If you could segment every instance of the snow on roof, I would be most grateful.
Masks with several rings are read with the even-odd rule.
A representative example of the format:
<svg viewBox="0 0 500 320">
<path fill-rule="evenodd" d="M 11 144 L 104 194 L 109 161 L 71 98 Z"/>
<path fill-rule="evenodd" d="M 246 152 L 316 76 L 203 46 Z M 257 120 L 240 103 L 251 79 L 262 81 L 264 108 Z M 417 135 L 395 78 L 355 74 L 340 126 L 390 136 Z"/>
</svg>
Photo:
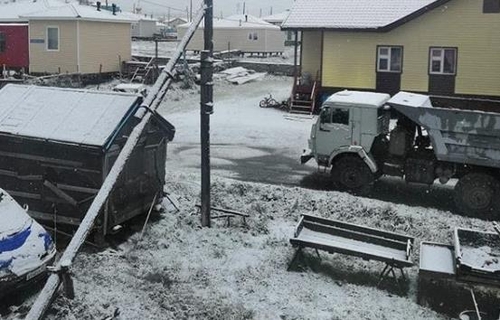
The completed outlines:
<svg viewBox="0 0 500 320">
<path fill-rule="evenodd" d="M 180 20 L 180 21 L 189 22 L 185 19 L 180 17 L 177 17 L 173 18 L 167 21 L 167 23 L 170 23 Z"/>
<path fill-rule="evenodd" d="M 389 94 L 372 92 L 352 91 L 345 90 L 336 93 L 330 96 L 324 103 L 335 103 L 352 104 L 370 106 L 377 107 L 377 108 L 381 106 L 389 100 L 390 96 Z"/>
<path fill-rule="evenodd" d="M 279 27 L 254 16 L 241 14 L 239 15 L 233 15 L 226 18 L 220 19 L 214 18 L 213 25 L 214 29 L 222 29 L 226 28 L 229 29 L 242 28 L 261 29 L 280 30 L 280 27 Z M 192 22 L 180 25 L 179 24 L 178 28 L 188 28 Z M 204 20 L 200 24 L 200 28 L 204 28 Z"/>
<path fill-rule="evenodd" d="M 286 11 L 272 15 L 267 16 L 262 18 L 262 20 L 263 20 L 270 23 L 280 23 L 280 24 L 289 16 L 290 12 L 290 10 L 286 10 Z"/>
<path fill-rule="evenodd" d="M 124 11 L 116 14 L 122 15 L 128 18 L 137 22 L 138 21 L 151 21 L 158 22 L 158 20 L 149 16 L 140 14 L 136 14 L 131 12 L 126 12 Z"/>
<path fill-rule="evenodd" d="M 18 1 L 13 3 L 9 3 L 0 5 L 0 22 L 11 22 L 28 21 L 28 19 L 19 17 L 27 14 L 43 10 L 49 7 L 54 7 L 63 6 L 66 4 L 62 1 L 50 0 L 46 0 L 44 1 L 35 1 L 37 2 L 29 1 Z"/>
<path fill-rule="evenodd" d="M 138 96 L 133 94 L 103 92 L 95 91 L 8 84 L 0 92 L 0 133 L 73 143 L 100 146 L 104 145 L 127 113 L 137 101 Z"/>
<path fill-rule="evenodd" d="M 429 96 L 425 95 L 401 91 L 392 97 L 388 102 L 390 104 L 407 106 L 416 107 L 423 107 L 432 108 L 432 104 Z"/>
<path fill-rule="evenodd" d="M 20 15 L 21 18 L 25 18 L 29 20 L 72 20 L 77 19 L 91 21 L 113 22 L 118 23 L 132 23 L 138 20 L 134 17 L 118 12 L 115 15 L 110 11 L 102 9 L 99 11 L 94 7 L 91 6 L 81 5 L 77 2 L 62 3 L 61 5 L 60 1 L 50 0 L 40 0 L 47 5 L 43 7 L 38 11 L 33 11 L 29 13 L 25 13 Z M 60 4 L 54 5 L 51 4 L 52 2 Z"/>
<path fill-rule="evenodd" d="M 296 28 L 303 29 L 376 29 L 386 27 L 404 18 L 421 10 L 428 10 L 431 6 L 433 7 L 449 0 L 354 0 L 296 0 L 288 17 L 281 26 L 286 29 L 292 29 Z"/>
</svg>

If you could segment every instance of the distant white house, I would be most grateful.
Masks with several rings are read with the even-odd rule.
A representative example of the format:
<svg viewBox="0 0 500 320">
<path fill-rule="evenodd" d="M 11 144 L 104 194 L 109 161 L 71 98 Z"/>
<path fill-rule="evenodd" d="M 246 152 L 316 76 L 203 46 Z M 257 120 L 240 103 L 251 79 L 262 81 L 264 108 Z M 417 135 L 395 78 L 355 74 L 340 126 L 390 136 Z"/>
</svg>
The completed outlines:
<svg viewBox="0 0 500 320">
<path fill-rule="evenodd" d="M 166 23 L 168 27 L 176 29 L 177 27 L 178 26 L 184 24 L 188 22 L 186 19 L 178 17 L 174 18 L 173 18 L 168 21 L 166 21 Z"/>
<path fill-rule="evenodd" d="M 279 27 L 253 16 L 247 15 L 234 15 L 223 19 L 214 19 L 213 26 L 213 33 L 214 51 L 220 51 L 237 49 L 244 53 L 262 53 L 266 54 L 271 53 L 282 53 L 284 50 L 284 34 Z M 187 47 L 188 50 L 198 51 L 202 50 L 204 45 L 203 36 L 204 24 L 202 22 Z M 177 26 L 179 38 L 183 37 L 191 23 L 188 23 Z"/>
<path fill-rule="evenodd" d="M 281 25 L 286 19 L 289 15 L 291 11 L 287 10 L 280 13 L 264 17 L 261 19 L 263 20 L 270 23 L 274 25 L 281 26 Z M 289 30 L 285 30 L 287 31 L 282 31 L 284 32 L 285 40 L 285 45 L 293 45 L 294 41 L 295 41 L 294 32 Z M 298 39 L 300 42 L 300 34 L 298 34 Z"/>
<path fill-rule="evenodd" d="M 157 20 L 149 16 L 131 13 L 125 13 L 133 19 L 137 21 L 132 24 L 132 30 L 131 32 L 132 38 L 153 38 L 157 31 Z"/>
</svg>

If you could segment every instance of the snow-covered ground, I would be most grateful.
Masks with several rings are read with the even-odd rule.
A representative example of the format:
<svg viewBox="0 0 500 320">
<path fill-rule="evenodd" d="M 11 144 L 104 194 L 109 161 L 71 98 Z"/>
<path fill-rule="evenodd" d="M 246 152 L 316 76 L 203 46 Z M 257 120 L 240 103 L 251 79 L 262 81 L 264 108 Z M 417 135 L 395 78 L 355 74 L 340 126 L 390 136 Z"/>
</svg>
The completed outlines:
<svg viewBox="0 0 500 320">
<path fill-rule="evenodd" d="M 258 101 L 269 92 L 279 100 L 286 99 L 291 89 L 291 79 L 267 76 L 262 81 L 236 86 L 217 80 L 214 93 L 215 112 L 211 117 L 212 205 L 249 213 L 248 226 L 235 217 L 228 228 L 222 220 L 214 220 L 212 228 L 201 228 L 199 212 L 194 205 L 200 202 L 199 143 L 199 95 L 197 89 L 183 91 L 174 86 L 159 111 L 177 128 L 176 136 L 168 149 L 166 190 L 180 209 L 177 213 L 168 201 L 163 201 L 167 210 L 149 223 L 141 240 L 142 220 L 135 224 L 120 243 L 116 238 L 110 248 L 97 252 L 88 248 L 78 256 L 73 269 L 76 297 L 73 301 L 58 297 L 49 312 L 48 319 L 439 319 L 446 318 L 416 304 L 418 246 L 413 253 L 414 267 L 407 269 L 409 281 L 407 293 L 402 296 L 394 293 L 394 287 L 377 288 L 378 276 L 384 264 L 338 254 L 321 253 L 321 260 L 315 258 L 314 252 L 306 252 L 316 272 L 306 268 L 299 272 L 286 271 L 294 253 L 289 241 L 300 215 L 306 213 L 415 236 L 417 245 L 422 240 L 451 243 L 453 228 L 457 226 L 491 231 L 490 222 L 451 214 L 448 210 L 449 189 L 443 188 L 416 188 L 388 179 L 377 184 L 374 199 L 362 198 L 334 191 L 309 189 L 300 186 L 326 187 L 325 176 L 316 174 L 314 165 L 299 166 L 298 158 L 307 141 L 313 119 L 309 117 L 295 117 L 277 110 L 258 108 Z"/>
</svg>

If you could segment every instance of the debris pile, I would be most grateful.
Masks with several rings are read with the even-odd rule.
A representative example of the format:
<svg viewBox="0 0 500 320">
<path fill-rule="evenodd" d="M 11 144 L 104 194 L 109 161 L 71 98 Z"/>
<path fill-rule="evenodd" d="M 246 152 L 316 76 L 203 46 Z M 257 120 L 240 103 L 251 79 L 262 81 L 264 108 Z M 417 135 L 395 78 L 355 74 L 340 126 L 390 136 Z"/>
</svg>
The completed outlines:
<svg viewBox="0 0 500 320">
<path fill-rule="evenodd" d="M 257 81 L 263 79 L 266 73 L 261 73 L 241 67 L 236 67 L 228 69 L 221 72 L 222 75 L 226 76 L 225 78 L 228 82 L 239 85 L 252 81 Z"/>
</svg>

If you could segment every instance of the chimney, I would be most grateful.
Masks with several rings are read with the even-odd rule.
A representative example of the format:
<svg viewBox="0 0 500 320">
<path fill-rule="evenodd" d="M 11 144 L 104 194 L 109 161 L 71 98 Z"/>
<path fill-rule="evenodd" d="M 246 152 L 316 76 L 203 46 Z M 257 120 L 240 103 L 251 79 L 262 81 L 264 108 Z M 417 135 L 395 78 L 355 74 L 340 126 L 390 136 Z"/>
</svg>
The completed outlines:
<svg viewBox="0 0 500 320">
<path fill-rule="evenodd" d="M 99 1 L 96 2 L 97 10 L 97 11 L 101 11 L 101 2 Z"/>
<path fill-rule="evenodd" d="M 112 6 L 112 14 L 115 15 L 116 15 L 116 4 L 113 3 Z"/>
</svg>

